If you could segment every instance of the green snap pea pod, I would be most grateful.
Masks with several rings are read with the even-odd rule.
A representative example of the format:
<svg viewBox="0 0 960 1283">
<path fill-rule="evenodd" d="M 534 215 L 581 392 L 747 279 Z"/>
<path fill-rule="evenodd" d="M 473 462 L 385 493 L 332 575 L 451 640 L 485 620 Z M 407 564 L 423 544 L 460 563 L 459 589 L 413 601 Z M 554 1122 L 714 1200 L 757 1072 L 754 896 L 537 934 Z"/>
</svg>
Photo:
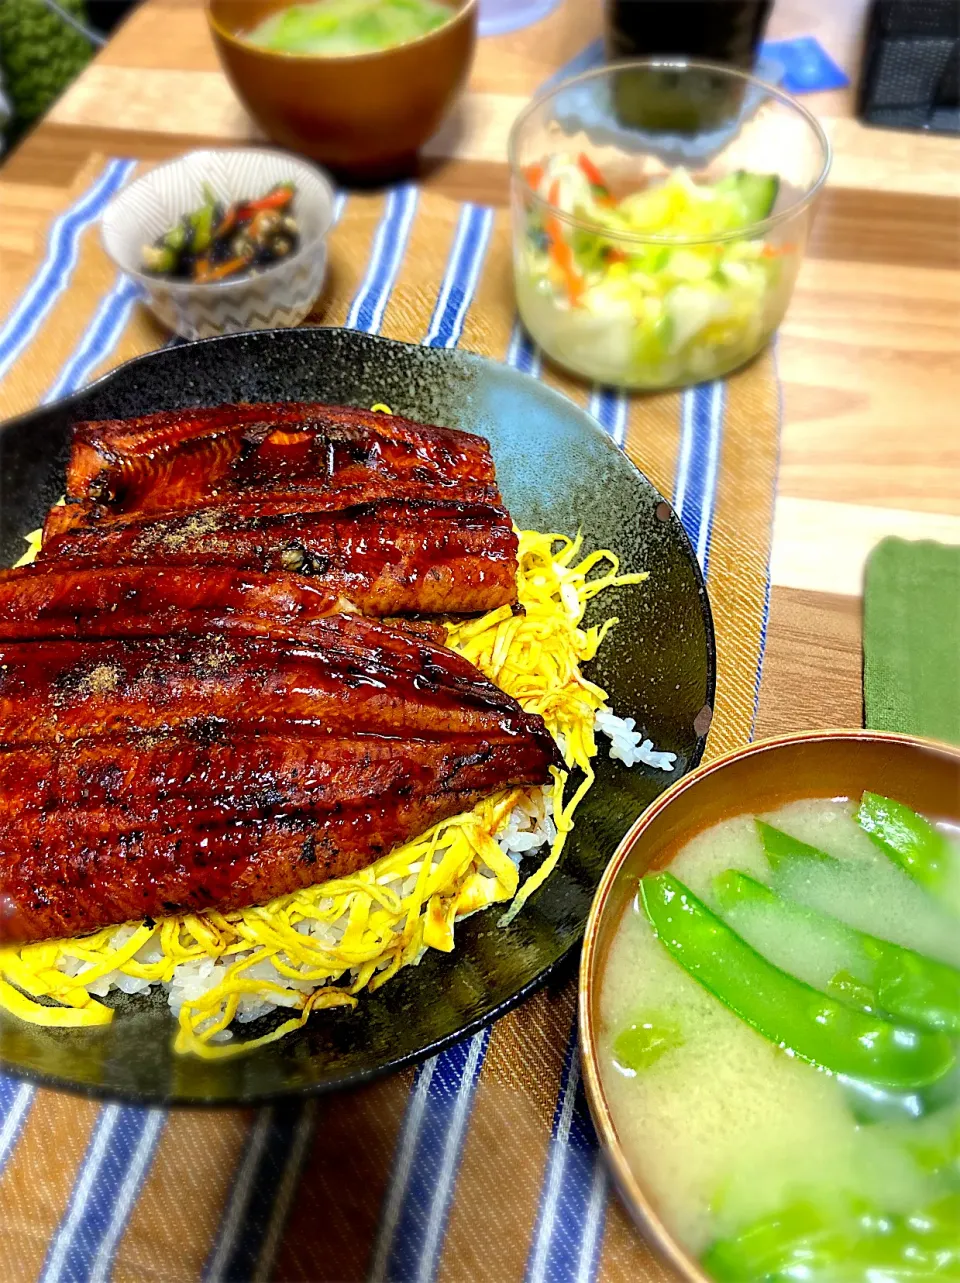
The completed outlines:
<svg viewBox="0 0 960 1283">
<path fill-rule="evenodd" d="M 706 1251 L 702 1261 L 709 1273 L 719 1283 L 741 1283 L 744 1279 L 753 1283 L 767 1278 L 781 1267 L 794 1244 L 813 1241 L 829 1228 L 824 1213 L 812 1204 L 797 1203 L 752 1224 L 735 1236 L 715 1241 Z"/>
<path fill-rule="evenodd" d="M 712 1244 L 702 1261 L 718 1283 L 784 1283 L 788 1280 L 807 1280 L 811 1283 L 915 1283 L 925 1280 L 956 1283 L 960 1278 L 960 1195 L 950 1194 L 918 1212 L 902 1217 L 888 1216 L 875 1209 L 861 1215 L 854 1223 L 831 1222 L 823 1212 L 804 1204 L 794 1205 L 783 1212 L 755 1223 L 738 1235 Z"/>
<path fill-rule="evenodd" d="M 848 970 L 840 970 L 829 979 L 825 987 L 824 991 L 851 1006 L 857 1007 L 866 1012 L 875 1012 L 879 1005 L 875 989 L 860 980 Z"/>
<path fill-rule="evenodd" d="M 926 890 L 939 895 L 943 890 L 948 879 L 951 855 L 948 840 L 929 821 L 898 801 L 865 791 L 856 817 L 859 824 L 885 855 Z"/>
<path fill-rule="evenodd" d="M 778 829 L 762 820 L 756 819 L 755 825 L 761 839 L 765 853 L 771 866 L 775 868 L 786 861 L 797 860 L 810 860 L 827 865 L 839 865 L 839 861 L 834 857 Z"/>
<path fill-rule="evenodd" d="M 905 1089 L 936 1082 L 952 1068 L 956 1057 L 947 1036 L 897 1025 L 849 1007 L 794 978 L 767 961 L 718 917 L 672 874 L 663 872 L 641 878 L 640 893 L 643 907 L 660 940 L 680 965 L 741 1019 L 788 1052 L 825 1069 L 871 1083 Z"/>
<path fill-rule="evenodd" d="M 846 953 L 848 970 L 834 976 L 827 991 L 847 1003 L 868 1011 L 881 1010 L 888 1015 L 922 1027 L 960 1037 L 960 970 L 916 952 L 850 927 L 827 915 L 800 905 L 739 870 L 730 869 L 716 876 L 713 886 L 722 910 L 735 929 L 748 930 L 752 911 L 767 914 L 785 933 L 796 927 L 826 934 Z"/>
<path fill-rule="evenodd" d="M 877 998 L 882 1009 L 908 1021 L 960 1037 L 960 972 L 946 965 L 894 945 L 883 946 L 877 949 L 878 965 L 876 984 Z"/>
</svg>

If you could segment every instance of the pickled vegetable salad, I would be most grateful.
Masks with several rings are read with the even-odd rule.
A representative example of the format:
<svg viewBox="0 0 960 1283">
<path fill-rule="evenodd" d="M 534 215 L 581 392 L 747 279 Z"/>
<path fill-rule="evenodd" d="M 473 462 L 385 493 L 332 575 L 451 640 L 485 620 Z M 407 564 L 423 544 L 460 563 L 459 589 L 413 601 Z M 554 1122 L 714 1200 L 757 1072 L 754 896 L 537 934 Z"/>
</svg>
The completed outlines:
<svg viewBox="0 0 960 1283">
<path fill-rule="evenodd" d="M 714 377 L 742 363 L 759 349 L 780 320 L 794 275 L 795 247 L 735 235 L 766 217 L 773 209 L 779 186 L 778 177 L 738 171 L 712 184 L 698 184 L 680 167 L 663 179 L 617 200 L 589 157 L 558 154 L 524 171 L 529 186 L 553 208 L 603 230 L 591 231 L 576 226 L 534 201 L 528 213 L 526 240 L 518 248 L 517 279 L 519 306 L 525 322 L 549 355 L 588 377 L 639 387 L 660 387 Z"/>
</svg>

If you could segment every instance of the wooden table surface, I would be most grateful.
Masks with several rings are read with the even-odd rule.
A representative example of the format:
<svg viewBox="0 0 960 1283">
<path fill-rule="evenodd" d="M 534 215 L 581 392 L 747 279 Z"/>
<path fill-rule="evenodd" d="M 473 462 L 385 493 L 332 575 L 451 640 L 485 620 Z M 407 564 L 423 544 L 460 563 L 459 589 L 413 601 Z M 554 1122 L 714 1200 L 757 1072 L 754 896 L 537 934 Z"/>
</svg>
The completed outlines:
<svg viewBox="0 0 960 1283">
<path fill-rule="evenodd" d="M 772 564 L 773 593 L 757 733 L 860 723 L 860 586 L 864 556 L 885 533 L 960 541 L 960 140 L 866 129 L 853 120 L 851 89 L 807 96 L 831 136 L 836 158 L 793 301 L 779 337 L 778 356 L 784 395 L 782 451 Z M 220 72 L 199 0 L 146 0 L 0 171 L 0 304 L 5 311 L 26 280 L 52 212 L 109 155 L 159 160 L 199 145 L 254 139 L 257 133 Z M 566 0 L 549 18 L 525 30 L 481 41 L 466 98 L 425 153 L 424 180 L 452 196 L 502 203 L 506 197 L 505 137 L 517 110 L 541 82 L 596 37 L 601 25 L 601 0 Z M 853 77 L 857 76 L 863 0 L 778 0 L 768 33 L 772 38 L 813 33 Z"/>
</svg>

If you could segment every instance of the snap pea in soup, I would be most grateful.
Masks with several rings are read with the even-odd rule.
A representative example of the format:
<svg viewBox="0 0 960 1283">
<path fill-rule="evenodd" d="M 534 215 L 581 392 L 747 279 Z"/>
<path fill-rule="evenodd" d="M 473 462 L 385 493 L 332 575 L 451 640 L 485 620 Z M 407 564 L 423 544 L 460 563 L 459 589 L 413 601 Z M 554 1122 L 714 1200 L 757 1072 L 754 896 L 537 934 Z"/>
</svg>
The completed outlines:
<svg viewBox="0 0 960 1283">
<path fill-rule="evenodd" d="M 600 993 L 600 1077 L 630 1166 L 650 1190 L 668 1227 L 716 1280 L 733 1283 L 889 1283 L 960 1278 L 960 837 L 891 799 L 867 793 L 858 801 L 817 800 L 795 803 L 765 817 L 741 816 L 719 824 L 694 838 L 668 867 L 643 877 L 611 945 Z"/>
</svg>

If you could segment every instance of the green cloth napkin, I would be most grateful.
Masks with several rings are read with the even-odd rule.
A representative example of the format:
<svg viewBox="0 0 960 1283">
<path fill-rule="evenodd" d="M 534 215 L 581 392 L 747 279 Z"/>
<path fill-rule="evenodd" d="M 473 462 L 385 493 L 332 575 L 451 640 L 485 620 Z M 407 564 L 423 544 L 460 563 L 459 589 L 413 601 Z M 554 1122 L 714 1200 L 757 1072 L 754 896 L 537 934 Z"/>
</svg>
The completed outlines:
<svg viewBox="0 0 960 1283">
<path fill-rule="evenodd" d="M 889 537 L 877 545 L 868 558 L 865 574 L 863 642 L 864 652 L 864 708 L 867 727 L 922 735 L 960 744 L 960 548 L 927 541 L 910 542 Z"/>
</svg>

